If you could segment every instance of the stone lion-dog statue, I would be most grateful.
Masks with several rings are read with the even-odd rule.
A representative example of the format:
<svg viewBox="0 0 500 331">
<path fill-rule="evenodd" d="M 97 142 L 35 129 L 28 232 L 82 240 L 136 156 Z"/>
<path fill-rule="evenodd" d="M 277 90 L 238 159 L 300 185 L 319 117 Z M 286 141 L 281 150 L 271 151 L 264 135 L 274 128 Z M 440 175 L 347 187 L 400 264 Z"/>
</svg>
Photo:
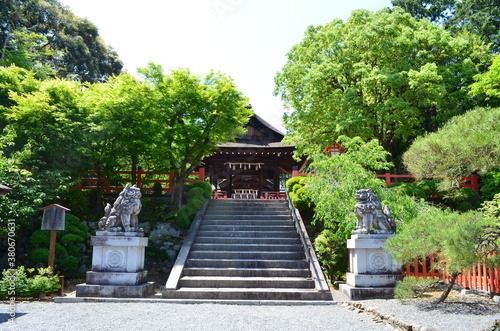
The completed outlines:
<svg viewBox="0 0 500 331">
<path fill-rule="evenodd" d="M 142 195 L 138 187 L 127 185 L 120 194 L 112 206 L 108 203 L 105 208 L 105 215 L 100 220 L 98 224 L 101 231 L 106 231 L 117 232 L 121 231 L 130 232 L 142 232 L 143 230 L 138 227 L 138 215 L 142 206 L 140 200 Z"/>
<path fill-rule="evenodd" d="M 371 189 L 359 189 L 355 195 L 355 199 L 358 200 L 354 208 L 354 212 L 357 217 L 357 226 L 355 231 L 352 232 L 355 234 L 368 234 L 372 233 L 379 234 L 390 234 L 395 232 L 396 227 L 396 223 L 390 216 L 390 211 L 387 205 L 382 211 L 382 205 Z"/>
</svg>

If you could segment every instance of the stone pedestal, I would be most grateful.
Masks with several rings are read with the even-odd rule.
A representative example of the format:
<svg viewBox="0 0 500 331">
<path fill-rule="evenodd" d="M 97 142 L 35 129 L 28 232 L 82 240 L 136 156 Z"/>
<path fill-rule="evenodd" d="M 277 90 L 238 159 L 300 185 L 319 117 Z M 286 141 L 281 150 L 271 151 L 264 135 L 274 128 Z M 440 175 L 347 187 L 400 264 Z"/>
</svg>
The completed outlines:
<svg viewBox="0 0 500 331">
<path fill-rule="evenodd" d="M 154 283 L 147 283 L 147 271 L 144 271 L 145 248 L 148 244 L 148 238 L 143 236 L 143 233 L 133 232 L 115 232 L 99 231 L 91 239 L 91 244 L 93 247 L 92 270 L 86 273 L 86 283 L 77 285 L 76 297 L 146 297 L 154 294 Z"/>
<path fill-rule="evenodd" d="M 394 289 L 396 282 L 404 277 L 401 273 L 400 267 L 384 249 L 386 239 L 395 235 L 391 234 L 354 234 L 347 242 L 347 246 L 349 250 L 350 269 L 346 276 L 346 284 L 340 285 L 340 291 L 351 300 L 358 300 L 380 298 L 392 298 L 394 293 Z"/>
</svg>

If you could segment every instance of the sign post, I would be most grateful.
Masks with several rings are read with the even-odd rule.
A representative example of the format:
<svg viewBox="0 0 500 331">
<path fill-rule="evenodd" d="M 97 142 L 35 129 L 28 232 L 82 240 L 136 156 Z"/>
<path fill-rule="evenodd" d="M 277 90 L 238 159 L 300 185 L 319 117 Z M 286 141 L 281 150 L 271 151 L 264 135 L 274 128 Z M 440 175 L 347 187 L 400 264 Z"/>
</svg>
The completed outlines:
<svg viewBox="0 0 500 331">
<path fill-rule="evenodd" d="M 50 230 L 51 232 L 49 248 L 48 267 L 50 267 L 52 273 L 54 270 L 55 252 L 56 242 L 57 230 L 65 230 L 65 212 L 71 210 L 67 208 L 57 204 L 53 204 L 40 209 L 43 210 L 43 216 L 41 230 Z M 60 289 L 61 295 L 63 292 L 64 276 L 60 276 L 61 290 Z"/>
</svg>

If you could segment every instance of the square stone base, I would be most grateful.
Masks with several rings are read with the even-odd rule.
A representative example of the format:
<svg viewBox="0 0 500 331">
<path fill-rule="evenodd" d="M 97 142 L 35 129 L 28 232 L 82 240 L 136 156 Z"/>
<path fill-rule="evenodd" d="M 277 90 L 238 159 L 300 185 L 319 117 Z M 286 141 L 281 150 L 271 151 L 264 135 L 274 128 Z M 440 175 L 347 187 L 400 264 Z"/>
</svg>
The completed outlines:
<svg viewBox="0 0 500 331">
<path fill-rule="evenodd" d="M 132 286 L 102 285 L 80 284 L 76 286 L 76 297 L 103 297 L 126 298 L 145 298 L 154 295 L 154 282 L 150 282 L 144 284 Z"/>
<path fill-rule="evenodd" d="M 137 272 L 99 272 L 89 271 L 86 275 L 86 283 L 92 285 L 115 285 L 126 286 L 139 285 L 143 284 L 147 282 L 147 271 Z"/>
<path fill-rule="evenodd" d="M 346 283 L 354 287 L 395 287 L 397 282 L 403 279 L 405 275 L 399 274 L 362 274 L 346 273 Z"/>
<path fill-rule="evenodd" d="M 340 284 L 339 289 L 342 294 L 346 296 L 351 300 L 355 301 L 358 300 L 381 299 L 392 299 L 394 296 L 394 287 L 355 287 L 345 284 Z"/>
</svg>

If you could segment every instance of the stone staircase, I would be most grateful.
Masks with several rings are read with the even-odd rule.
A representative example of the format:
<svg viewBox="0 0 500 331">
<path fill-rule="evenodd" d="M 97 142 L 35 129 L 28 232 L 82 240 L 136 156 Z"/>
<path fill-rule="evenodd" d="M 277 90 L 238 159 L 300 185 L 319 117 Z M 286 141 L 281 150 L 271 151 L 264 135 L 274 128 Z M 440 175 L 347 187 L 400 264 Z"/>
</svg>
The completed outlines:
<svg viewBox="0 0 500 331">
<path fill-rule="evenodd" d="M 193 223 L 163 292 L 163 298 L 187 299 L 232 300 L 314 300 L 331 301 L 332 297 L 321 272 L 314 257 L 307 259 L 303 244 L 286 200 L 210 200 L 198 214 Z"/>
</svg>

